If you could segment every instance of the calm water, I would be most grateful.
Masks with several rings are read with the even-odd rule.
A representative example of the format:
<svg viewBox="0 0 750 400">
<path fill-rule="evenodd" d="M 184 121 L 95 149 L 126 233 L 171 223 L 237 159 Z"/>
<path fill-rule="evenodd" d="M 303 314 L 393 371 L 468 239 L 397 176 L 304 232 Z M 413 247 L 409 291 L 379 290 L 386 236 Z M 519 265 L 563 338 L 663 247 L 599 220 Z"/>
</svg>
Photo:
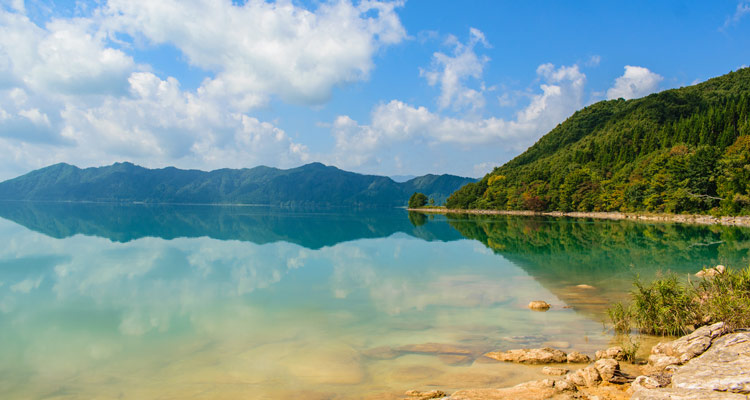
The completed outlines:
<svg viewBox="0 0 750 400">
<path fill-rule="evenodd" d="M 527 217 L 456 217 L 409 215 L 402 210 L 305 212 L 254 207 L 138 206 L 2 203 L 0 209 L 0 394 L 3 399 L 238 399 L 396 399 L 407 389 L 452 389 L 513 384 L 539 376 L 538 369 L 483 361 L 479 355 L 490 350 L 545 345 L 588 352 L 607 346 L 613 339 L 602 325 L 605 304 L 624 297 L 636 273 L 647 280 L 668 269 L 684 274 L 719 263 L 734 267 L 747 266 L 750 231 L 745 229 Z M 547 300 L 554 308 L 543 314 L 526 309 L 529 300 Z M 578 284 L 592 285 L 594 289 L 577 289 Z"/>
</svg>

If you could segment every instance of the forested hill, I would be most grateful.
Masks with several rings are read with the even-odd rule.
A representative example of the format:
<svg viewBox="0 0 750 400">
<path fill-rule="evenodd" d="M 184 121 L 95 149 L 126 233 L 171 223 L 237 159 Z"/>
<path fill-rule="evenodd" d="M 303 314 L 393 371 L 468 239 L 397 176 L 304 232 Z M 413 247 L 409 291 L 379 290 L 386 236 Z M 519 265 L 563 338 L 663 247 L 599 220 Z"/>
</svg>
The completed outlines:
<svg viewBox="0 0 750 400">
<path fill-rule="evenodd" d="M 161 169 L 148 169 L 129 163 L 118 163 L 104 167 L 82 169 L 63 163 L 40 169 L 14 179 L 0 183 L 0 200 L 74 201 L 216 204 L 261 204 L 312 207 L 331 206 L 386 207 L 405 206 L 411 194 L 418 191 L 432 197 L 439 203 L 455 190 L 474 179 L 448 175 L 429 175 L 398 183 L 387 177 L 354 173 L 317 163 L 286 170 L 262 166 L 249 169 L 223 169 L 207 172 L 196 170 L 183 170 L 172 167 Z"/>
<path fill-rule="evenodd" d="M 469 183 L 450 196 L 446 204 L 450 208 L 495 209 L 549 211 L 630 211 L 750 214 L 750 68 L 745 68 L 693 86 L 664 91 L 639 99 L 602 101 L 578 111 L 543 137 L 525 152 L 492 172 L 476 183 Z"/>
</svg>

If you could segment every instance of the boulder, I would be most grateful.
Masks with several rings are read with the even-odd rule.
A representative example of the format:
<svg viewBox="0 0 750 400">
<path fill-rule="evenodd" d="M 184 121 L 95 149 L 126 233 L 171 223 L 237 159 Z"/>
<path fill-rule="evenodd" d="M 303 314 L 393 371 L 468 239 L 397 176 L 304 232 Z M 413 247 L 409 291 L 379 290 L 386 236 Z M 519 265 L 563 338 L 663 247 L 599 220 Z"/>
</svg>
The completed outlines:
<svg viewBox="0 0 750 400">
<path fill-rule="evenodd" d="M 550 308 L 550 304 L 544 301 L 531 301 L 528 306 L 531 309 L 537 311 L 546 311 Z"/>
<path fill-rule="evenodd" d="M 594 366 L 588 366 L 588 367 L 580 369 L 565 376 L 565 380 L 569 383 L 575 385 L 579 387 L 592 387 L 596 386 L 601 383 L 602 379 L 597 370 Z"/>
<path fill-rule="evenodd" d="M 591 361 L 589 356 L 586 355 L 576 351 L 573 351 L 567 355 L 567 362 L 570 363 L 588 363 Z"/>
<path fill-rule="evenodd" d="M 553 348 L 545 347 L 546 348 L 532 349 L 517 349 L 504 352 L 490 352 L 483 355 L 486 357 L 500 361 L 535 364 L 554 363 L 561 363 L 566 362 L 567 356 L 565 352 Z"/>
<path fill-rule="evenodd" d="M 620 368 L 619 364 L 616 360 L 612 359 L 602 359 L 595 361 L 594 366 L 603 381 L 610 381 L 619 372 Z"/>
<path fill-rule="evenodd" d="M 723 274 L 726 270 L 725 266 L 721 265 L 717 265 L 717 266 L 712 268 L 704 269 L 696 273 L 695 276 L 700 277 L 712 277 L 721 274 Z"/>
<path fill-rule="evenodd" d="M 594 354 L 597 360 L 602 359 L 613 359 L 619 361 L 625 361 L 625 353 L 623 348 L 619 346 L 615 346 L 602 351 L 598 351 Z"/>
</svg>

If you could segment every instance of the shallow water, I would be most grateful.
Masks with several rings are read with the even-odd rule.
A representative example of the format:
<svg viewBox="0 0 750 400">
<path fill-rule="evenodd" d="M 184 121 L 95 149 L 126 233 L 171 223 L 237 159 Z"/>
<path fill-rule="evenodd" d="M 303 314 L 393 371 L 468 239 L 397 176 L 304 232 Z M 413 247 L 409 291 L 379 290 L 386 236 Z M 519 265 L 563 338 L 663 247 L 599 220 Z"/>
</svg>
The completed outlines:
<svg viewBox="0 0 750 400">
<path fill-rule="evenodd" d="M 666 270 L 686 274 L 717 262 L 734 268 L 748 265 L 748 229 L 510 216 L 412 216 L 401 210 L 357 211 L 295 211 L 257 207 L 236 207 L 2 203 L 0 211 L 0 348 L 0 391 L 2 398 L 45 399 L 222 399 L 324 399 L 399 399 L 406 389 L 454 389 L 510 385 L 540 376 L 538 368 L 490 362 L 479 355 L 490 350 L 547 345 L 591 353 L 614 340 L 603 324 L 606 304 L 625 297 L 636 274 L 647 280 Z M 544 314 L 526 309 L 529 300 L 546 300 L 554 307 Z"/>
</svg>

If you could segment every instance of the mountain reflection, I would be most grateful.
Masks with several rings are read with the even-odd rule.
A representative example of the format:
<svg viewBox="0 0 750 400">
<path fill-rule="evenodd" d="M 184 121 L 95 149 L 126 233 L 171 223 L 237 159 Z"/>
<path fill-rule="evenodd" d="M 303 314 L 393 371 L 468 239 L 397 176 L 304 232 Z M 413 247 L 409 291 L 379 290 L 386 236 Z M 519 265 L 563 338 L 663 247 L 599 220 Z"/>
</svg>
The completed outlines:
<svg viewBox="0 0 750 400">
<path fill-rule="evenodd" d="M 343 242 L 361 239 L 387 237 L 399 232 L 425 240 L 453 241 L 464 237 L 446 224 L 426 224 L 428 217 L 419 214 L 416 221 L 407 217 L 407 212 L 399 209 L 384 210 L 346 209 L 309 210 L 243 206 L 162 205 L 74 203 L 4 202 L 0 206 L 0 217 L 13 221 L 27 228 L 54 238 L 65 238 L 79 234 L 102 237 L 117 242 L 127 242 L 146 237 L 169 239 L 184 237 L 208 237 L 220 240 L 236 240 L 264 244 L 282 241 L 292 243 L 311 249 L 317 249 Z"/>
<path fill-rule="evenodd" d="M 561 218 L 537 216 L 531 217 L 464 215 L 448 215 L 448 223 L 465 237 L 478 241 L 524 270 L 569 305 L 581 310 L 587 309 L 602 311 L 615 298 L 626 295 L 622 282 L 632 282 L 637 277 L 647 282 L 662 273 L 674 272 L 682 276 L 693 273 L 702 268 L 722 264 L 735 268 L 746 267 L 750 261 L 750 229 L 730 226 L 709 226 L 586 219 Z"/>
</svg>

